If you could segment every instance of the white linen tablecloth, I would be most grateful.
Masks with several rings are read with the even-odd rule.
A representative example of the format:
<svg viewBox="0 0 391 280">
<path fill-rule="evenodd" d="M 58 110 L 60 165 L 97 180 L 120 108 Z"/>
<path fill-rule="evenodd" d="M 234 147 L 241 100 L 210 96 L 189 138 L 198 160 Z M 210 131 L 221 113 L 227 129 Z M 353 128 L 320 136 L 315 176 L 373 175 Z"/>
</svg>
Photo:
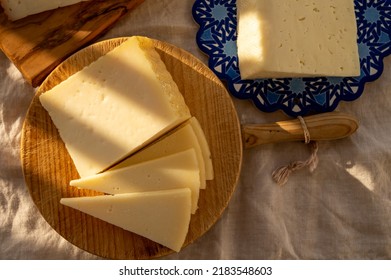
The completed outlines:
<svg viewBox="0 0 391 280">
<path fill-rule="evenodd" d="M 355 134 L 346 139 L 319 143 L 319 165 L 312 174 L 306 169 L 293 173 L 284 187 L 279 187 L 272 181 L 271 174 L 274 169 L 296 159 L 306 159 L 309 155 L 309 148 L 304 143 L 270 144 L 245 150 L 241 175 L 237 188 L 227 209 L 215 225 L 204 235 L 179 253 L 171 254 L 163 259 L 391 259 L 391 57 L 385 59 L 385 69 L 380 79 L 366 86 L 364 94 L 357 101 L 341 103 L 336 110 L 352 114 L 358 118 L 361 125 Z M 0 259 L 100 259 L 95 256 L 81 250 L 65 240 L 48 225 L 35 207 L 24 182 L 20 161 L 20 134 L 25 115 L 35 90 L 24 81 L 20 73 L 4 55 L 0 52 Z M 198 27 L 191 16 L 192 0 L 173 0 L 157 1 L 147 0 L 119 22 L 99 40 L 121 36 L 144 35 L 174 44 L 190 52 L 206 63 L 208 58 L 197 48 L 195 37 Z M 282 112 L 268 113 L 260 112 L 248 101 L 234 100 L 241 123 L 267 123 L 289 118 Z"/>
</svg>

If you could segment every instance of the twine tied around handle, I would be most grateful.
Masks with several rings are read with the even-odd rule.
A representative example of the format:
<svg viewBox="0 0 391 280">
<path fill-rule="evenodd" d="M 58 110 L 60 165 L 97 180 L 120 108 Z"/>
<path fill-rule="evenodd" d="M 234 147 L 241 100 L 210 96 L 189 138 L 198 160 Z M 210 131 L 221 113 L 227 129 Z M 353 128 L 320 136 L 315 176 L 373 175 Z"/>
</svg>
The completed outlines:
<svg viewBox="0 0 391 280">
<path fill-rule="evenodd" d="M 300 122 L 304 132 L 305 144 L 309 144 L 311 151 L 311 155 L 307 160 L 303 161 L 296 161 L 292 162 L 285 166 L 280 167 L 272 173 L 272 177 L 275 182 L 281 186 L 286 184 L 291 173 L 297 170 L 299 170 L 305 167 L 309 167 L 310 172 L 313 172 L 316 168 L 318 164 L 318 159 L 317 155 L 318 149 L 318 143 L 315 141 L 311 141 L 310 134 L 304 119 L 300 115 L 298 118 Z"/>
</svg>

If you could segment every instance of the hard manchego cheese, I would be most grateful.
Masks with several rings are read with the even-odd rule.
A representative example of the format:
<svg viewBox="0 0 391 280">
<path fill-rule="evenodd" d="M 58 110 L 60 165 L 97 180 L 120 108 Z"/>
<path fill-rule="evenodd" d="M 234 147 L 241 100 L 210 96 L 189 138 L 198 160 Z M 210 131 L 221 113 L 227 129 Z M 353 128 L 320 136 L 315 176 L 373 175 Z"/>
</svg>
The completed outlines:
<svg viewBox="0 0 391 280">
<path fill-rule="evenodd" d="M 192 201 L 192 213 L 196 213 L 198 202 L 200 186 L 200 172 L 196 154 L 193 148 L 184 151 L 155 159 L 144 161 L 140 163 L 113 170 L 109 170 L 102 173 L 71 181 L 69 185 L 84 189 L 88 189 L 110 194 L 119 194 L 124 193 L 154 191 L 170 189 L 187 188 L 191 189 Z"/>
<path fill-rule="evenodd" d="M 174 130 L 157 141 L 144 148 L 140 151 L 114 166 L 111 170 L 114 170 L 145 161 L 154 159 L 172 154 L 192 148 L 194 149 L 199 163 L 200 170 L 201 184 L 200 188 L 205 190 L 206 184 L 206 180 L 213 180 L 213 166 L 211 161 L 210 150 L 201 127 L 195 117 L 193 117 Z"/>
<path fill-rule="evenodd" d="M 299 1 L 285 0 L 237 0 L 238 22 L 238 36 L 237 41 L 239 66 L 242 79 L 302 77 L 311 76 L 359 76 L 360 70 L 357 37 L 357 26 L 353 0 L 303 0 Z"/>
<path fill-rule="evenodd" d="M 10 20 L 17 20 L 33 14 L 35 14 L 46 11 L 56 9 L 60 7 L 63 7 L 75 4 L 80 2 L 87 1 L 91 0 L 0 0 L 0 3 L 3 8 L 5 13 Z"/>
<path fill-rule="evenodd" d="M 193 117 L 189 121 L 196 135 L 201 147 L 201 150 L 203 154 L 205 165 L 205 175 L 207 180 L 213 180 L 214 178 L 214 171 L 213 166 L 212 157 L 209 145 L 206 137 L 200 123 L 199 123 L 198 119 L 197 119 Z"/>
<path fill-rule="evenodd" d="M 191 117 L 189 110 L 178 88 L 153 45 L 150 39 L 143 37 L 131 37 L 114 49 L 91 64 L 40 96 L 41 103 L 48 112 L 61 136 L 80 176 L 83 177 L 98 173 L 157 139 Z"/>
<path fill-rule="evenodd" d="M 191 191 L 185 187 L 181 189 L 149 192 L 112 195 L 108 195 L 89 197 L 61 198 L 60 203 L 78 210 L 114 225 L 148 238 L 175 251 L 179 251 L 183 245 L 188 231 L 191 214 Z"/>
</svg>

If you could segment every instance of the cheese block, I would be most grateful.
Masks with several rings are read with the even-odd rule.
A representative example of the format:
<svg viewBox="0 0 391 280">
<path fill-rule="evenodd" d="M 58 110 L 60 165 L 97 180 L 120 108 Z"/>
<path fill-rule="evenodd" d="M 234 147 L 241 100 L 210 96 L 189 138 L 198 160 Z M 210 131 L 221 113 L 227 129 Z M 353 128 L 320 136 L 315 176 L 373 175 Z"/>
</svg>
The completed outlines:
<svg viewBox="0 0 391 280">
<path fill-rule="evenodd" d="M 64 205 L 78 210 L 114 225 L 135 233 L 167 247 L 175 251 L 179 251 L 183 245 L 188 231 L 191 215 L 191 191 L 185 187 L 181 189 L 148 192 L 86 197 L 62 198 L 59 202 Z"/>
<path fill-rule="evenodd" d="M 153 45 L 150 39 L 143 37 L 131 37 L 123 43 L 91 64 L 40 96 L 40 102 L 48 112 L 62 139 L 81 177 L 87 176 L 98 173 L 104 170 L 155 140 L 191 117 L 189 110 L 178 88 Z"/>
<path fill-rule="evenodd" d="M 242 79 L 277 78 L 320 76 L 360 76 L 360 68 L 357 39 L 357 26 L 354 8 L 354 0 L 303 0 L 299 1 L 285 0 L 276 1 L 272 0 L 237 0 L 237 7 L 238 22 L 237 29 L 238 34 L 237 41 L 239 68 Z"/>
<path fill-rule="evenodd" d="M 71 181 L 69 185 L 83 189 L 88 189 L 110 194 L 116 194 L 136 192 L 154 191 L 159 190 L 183 188 L 190 188 L 192 195 L 192 213 L 196 213 L 198 202 L 200 186 L 200 173 L 197 158 L 194 149 L 189 149 L 174 154 L 146 161 L 136 164 L 113 170 L 109 170 L 102 173 Z"/>
<path fill-rule="evenodd" d="M 203 133 L 199 133 L 200 127 L 198 122 L 194 116 L 191 119 L 160 139 L 144 148 L 140 151 L 111 168 L 111 170 L 122 168 L 134 164 L 172 154 L 192 148 L 194 149 L 199 163 L 201 183 L 200 189 L 205 189 L 206 185 L 206 180 L 213 180 L 213 167 L 210 155 L 210 151 Z"/>
<path fill-rule="evenodd" d="M 0 0 L 0 3 L 3 8 L 5 13 L 10 20 L 14 21 L 25 17 L 34 14 L 67 6 L 81 2 L 86 1 L 91 1 L 89 0 Z"/>
</svg>

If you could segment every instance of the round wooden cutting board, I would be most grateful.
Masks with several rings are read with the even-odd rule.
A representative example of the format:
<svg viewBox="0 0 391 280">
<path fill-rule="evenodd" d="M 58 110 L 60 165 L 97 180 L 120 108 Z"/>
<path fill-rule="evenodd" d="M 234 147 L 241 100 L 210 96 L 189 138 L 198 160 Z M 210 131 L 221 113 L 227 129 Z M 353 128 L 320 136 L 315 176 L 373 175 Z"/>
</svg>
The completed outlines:
<svg viewBox="0 0 391 280">
<path fill-rule="evenodd" d="M 81 249 L 107 259 L 144 259 L 157 258 L 174 252 L 169 249 L 152 241 L 73 209 L 63 206 L 59 202 L 62 197 L 89 196 L 100 194 L 92 191 L 82 190 L 69 186 L 70 180 L 78 178 L 78 174 L 68 153 L 49 115 L 41 105 L 38 96 L 97 59 L 123 42 L 127 38 L 117 38 L 94 44 L 80 51 L 62 63 L 50 74 L 37 91 L 27 114 L 22 131 L 21 150 L 21 159 L 26 183 L 33 200 L 48 223 L 64 238 Z M 194 242 L 216 222 L 226 207 L 235 189 L 240 172 L 242 156 L 242 139 L 240 125 L 232 101 L 225 87 L 209 68 L 193 56 L 182 49 L 160 41 L 153 40 L 157 50 L 183 95 L 192 115 L 196 117 L 202 125 L 211 149 L 215 175 L 215 179 L 207 182 L 207 188 L 200 191 L 199 208 L 196 214 L 192 215 L 188 234 L 184 246 Z"/>
</svg>

